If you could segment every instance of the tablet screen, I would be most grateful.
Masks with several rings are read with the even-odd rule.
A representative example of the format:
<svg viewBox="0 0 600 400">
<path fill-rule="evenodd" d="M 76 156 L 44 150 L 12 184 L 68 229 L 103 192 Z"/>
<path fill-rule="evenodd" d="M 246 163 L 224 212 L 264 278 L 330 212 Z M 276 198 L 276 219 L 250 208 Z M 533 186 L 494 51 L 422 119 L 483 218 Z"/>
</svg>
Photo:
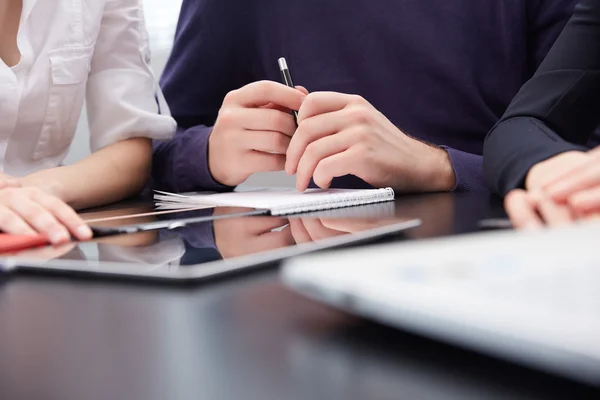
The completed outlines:
<svg viewBox="0 0 600 400">
<path fill-rule="evenodd" d="M 88 270 L 95 273 L 122 271 L 127 270 L 135 275 L 190 276 L 189 269 L 197 268 L 208 264 L 226 266 L 248 266 L 282 259 L 293 255 L 396 233 L 418 225 L 417 221 L 387 213 L 381 213 L 382 207 L 391 207 L 378 205 L 354 215 L 349 210 L 290 217 L 254 216 L 224 218 L 173 229 L 168 229 L 106 238 L 91 242 L 35 249 L 16 254 L 10 258 L 22 268 L 67 269 Z M 211 214 L 215 216 L 243 213 L 245 209 L 229 208 L 218 208 L 210 210 L 185 211 L 185 216 Z M 155 216 L 151 218 L 165 218 L 165 216 Z M 176 217 L 174 213 L 167 218 Z"/>
</svg>

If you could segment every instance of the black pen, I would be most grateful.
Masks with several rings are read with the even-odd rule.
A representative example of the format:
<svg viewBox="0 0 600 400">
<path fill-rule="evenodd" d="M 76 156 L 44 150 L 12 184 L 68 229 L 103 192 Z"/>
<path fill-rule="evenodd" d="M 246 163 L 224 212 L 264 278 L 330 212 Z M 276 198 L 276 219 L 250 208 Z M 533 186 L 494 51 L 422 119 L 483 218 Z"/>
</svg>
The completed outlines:
<svg viewBox="0 0 600 400">
<path fill-rule="evenodd" d="M 278 63 L 282 78 L 284 84 L 291 88 L 295 89 L 289 69 L 287 65 L 286 59 L 282 57 L 283 58 L 279 58 Z M 296 124 L 297 124 L 298 114 L 299 113 L 295 110 L 292 111 Z"/>
</svg>

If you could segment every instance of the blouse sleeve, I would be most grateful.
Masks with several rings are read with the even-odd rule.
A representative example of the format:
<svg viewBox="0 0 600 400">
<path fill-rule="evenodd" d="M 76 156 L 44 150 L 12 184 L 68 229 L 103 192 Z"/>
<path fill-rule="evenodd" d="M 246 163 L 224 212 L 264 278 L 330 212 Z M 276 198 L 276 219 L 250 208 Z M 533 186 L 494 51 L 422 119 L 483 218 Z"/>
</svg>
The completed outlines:
<svg viewBox="0 0 600 400">
<path fill-rule="evenodd" d="M 176 129 L 176 124 L 170 115 L 170 111 L 150 67 L 150 51 L 141 0 L 107 0 L 92 60 L 86 95 L 90 132 L 90 147 L 93 152 L 116 142 L 136 137 L 145 137 L 158 140 L 171 139 Z"/>
</svg>

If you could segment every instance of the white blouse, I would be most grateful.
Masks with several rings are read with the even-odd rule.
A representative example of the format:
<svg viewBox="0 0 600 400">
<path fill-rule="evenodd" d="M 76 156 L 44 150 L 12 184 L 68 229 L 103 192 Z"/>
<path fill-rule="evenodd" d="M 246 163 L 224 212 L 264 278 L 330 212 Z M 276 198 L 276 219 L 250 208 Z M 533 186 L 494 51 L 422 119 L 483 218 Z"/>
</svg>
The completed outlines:
<svg viewBox="0 0 600 400">
<path fill-rule="evenodd" d="M 154 139 L 169 139 L 177 128 L 149 65 L 150 57 L 148 38 L 140 0 L 23 0 L 23 8 L 17 40 L 21 56 L 20 62 L 11 69 L 0 59 L 0 171 L 19 177 L 43 169 L 60 166 L 72 142 L 85 98 L 87 102 L 91 150 L 96 151 L 115 142 L 134 137 L 146 137 Z"/>
</svg>

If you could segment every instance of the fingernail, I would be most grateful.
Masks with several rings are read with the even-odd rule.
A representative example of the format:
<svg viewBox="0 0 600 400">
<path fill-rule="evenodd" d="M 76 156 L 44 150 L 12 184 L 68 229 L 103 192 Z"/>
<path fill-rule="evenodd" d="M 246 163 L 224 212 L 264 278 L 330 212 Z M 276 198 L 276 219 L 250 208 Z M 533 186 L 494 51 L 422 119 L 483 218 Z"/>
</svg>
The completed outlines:
<svg viewBox="0 0 600 400">
<path fill-rule="evenodd" d="M 49 233 L 49 239 L 52 244 L 60 244 L 69 240 L 69 237 L 67 233 L 62 230 L 56 230 Z"/>
<path fill-rule="evenodd" d="M 91 230 L 88 226 L 84 225 L 82 225 L 76 229 L 76 233 L 78 238 L 84 240 L 86 239 L 90 239 L 93 235 L 92 231 Z"/>
</svg>

